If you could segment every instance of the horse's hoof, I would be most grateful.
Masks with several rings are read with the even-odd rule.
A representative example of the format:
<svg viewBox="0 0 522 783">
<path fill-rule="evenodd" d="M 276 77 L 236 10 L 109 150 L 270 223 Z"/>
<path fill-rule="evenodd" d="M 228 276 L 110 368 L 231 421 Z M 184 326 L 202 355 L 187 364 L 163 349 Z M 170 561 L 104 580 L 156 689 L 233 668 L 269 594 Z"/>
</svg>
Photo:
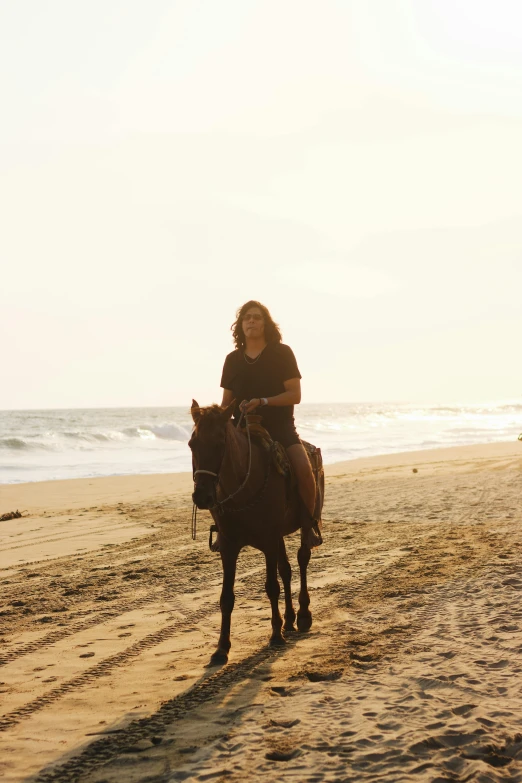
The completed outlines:
<svg viewBox="0 0 522 783">
<path fill-rule="evenodd" d="M 272 636 L 270 640 L 270 646 L 273 647 L 283 647 L 286 643 L 284 637 L 280 634 L 276 636 Z"/>
<path fill-rule="evenodd" d="M 210 661 L 209 666 L 213 666 L 226 664 L 228 661 L 228 653 L 224 650 L 218 648 L 211 657 Z"/>
<path fill-rule="evenodd" d="M 283 631 L 286 633 L 292 633 L 296 631 L 295 627 L 293 623 L 285 623 L 283 627 Z"/>
<path fill-rule="evenodd" d="M 297 627 L 299 632 L 304 633 L 309 631 L 312 625 L 312 616 L 310 615 L 308 616 L 298 616 L 297 621 Z"/>
</svg>

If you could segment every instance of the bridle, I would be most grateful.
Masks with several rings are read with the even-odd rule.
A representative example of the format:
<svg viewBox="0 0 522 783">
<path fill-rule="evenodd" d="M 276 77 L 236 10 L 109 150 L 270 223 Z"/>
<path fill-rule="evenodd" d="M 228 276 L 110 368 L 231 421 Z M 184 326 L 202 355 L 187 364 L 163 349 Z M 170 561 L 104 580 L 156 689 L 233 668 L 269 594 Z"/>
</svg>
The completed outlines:
<svg viewBox="0 0 522 783">
<path fill-rule="evenodd" d="M 195 476 L 199 473 L 207 474 L 212 476 L 218 478 L 218 474 L 212 471 L 201 469 L 199 469 L 193 472 L 193 476 Z"/>
<path fill-rule="evenodd" d="M 232 493 L 227 496 L 224 500 L 218 501 L 207 510 L 212 510 L 216 509 L 220 516 L 225 513 L 224 505 L 231 500 L 244 489 L 250 477 L 252 461 L 252 446 L 249 419 L 245 416 L 246 431 L 248 442 L 249 452 L 247 473 L 241 485 Z M 267 484 L 270 473 L 271 460 L 269 457 L 267 472 L 264 484 L 254 502 L 242 507 L 231 509 L 229 513 L 242 511 L 258 502 L 263 494 Z M 201 474 L 210 475 L 216 479 L 216 489 L 219 484 L 219 473 L 203 469 L 199 469 L 193 472 L 194 484 L 196 475 Z M 192 539 L 196 540 L 197 507 L 194 502 L 192 513 Z M 239 428 L 241 424 L 244 414 L 242 412 L 236 428 Z"/>
</svg>

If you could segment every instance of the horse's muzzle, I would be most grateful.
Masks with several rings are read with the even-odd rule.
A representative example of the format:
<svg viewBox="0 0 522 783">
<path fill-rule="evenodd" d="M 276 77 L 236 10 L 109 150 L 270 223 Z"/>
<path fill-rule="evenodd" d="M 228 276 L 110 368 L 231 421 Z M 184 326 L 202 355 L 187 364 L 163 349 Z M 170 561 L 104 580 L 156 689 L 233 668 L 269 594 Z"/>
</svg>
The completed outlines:
<svg viewBox="0 0 522 783">
<path fill-rule="evenodd" d="M 214 493 L 212 489 L 202 486 L 197 486 L 192 494 L 192 498 L 194 503 L 198 509 L 203 510 L 211 508 L 215 503 Z"/>
</svg>

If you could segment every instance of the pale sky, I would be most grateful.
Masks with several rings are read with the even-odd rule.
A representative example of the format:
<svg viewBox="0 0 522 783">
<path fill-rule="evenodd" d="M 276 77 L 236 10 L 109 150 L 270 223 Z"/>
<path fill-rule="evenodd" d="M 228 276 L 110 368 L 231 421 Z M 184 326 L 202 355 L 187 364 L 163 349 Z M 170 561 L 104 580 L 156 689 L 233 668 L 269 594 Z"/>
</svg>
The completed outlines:
<svg viewBox="0 0 522 783">
<path fill-rule="evenodd" d="M 188 405 L 193 396 L 203 405 L 220 400 L 219 380 L 224 357 L 233 347 L 229 329 L 238 306 L 252 297 L 265 303 L 281 326 L 284 340 L 294 348 L 303 377 L 303 402 L 378 401 L 468 401 L 522 397 L 522 4 L 517 0 L 41 0 L 0 0 L 0 265 L 1 370 L 0 409 L 156 405 Z"/>
</svg>

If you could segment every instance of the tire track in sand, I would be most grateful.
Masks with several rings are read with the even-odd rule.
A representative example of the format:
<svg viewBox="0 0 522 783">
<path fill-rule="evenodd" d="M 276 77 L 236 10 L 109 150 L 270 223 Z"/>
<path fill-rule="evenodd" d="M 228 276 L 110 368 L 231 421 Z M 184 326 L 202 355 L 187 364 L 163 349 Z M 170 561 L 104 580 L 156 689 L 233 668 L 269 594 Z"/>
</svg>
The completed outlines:
<svg viewBox="0 0 522 783">
<path fill-rule="evenodd" d="M 122 752 L 130 745 L 142 739 L 152 737 L 161 732 L 176 721 L 181 720 L 191 711 L 219 697 L 222 692 L 252 675 L 255 669 L 270 659 L 288 652 L 296 642 L 291 640 L 284 648 L 265 647 L 239 662 L 230 664 L 216 672 L 209 675 L 188 690 L 164 703 L 154 715 L 132 721 L 121 733 L 106 736 L 90 743 L 81 754 L 70 759 L 63 764 L 48 771 L 43 770 L 33 779 L 33 783 L 54 783 L 60 781 L 71 783 L 78 781 L 85 775 L 104 765 Z"/>
<path fill-rule="evenodd" d="M 37 652 L 66 638 L 82 632 L 128 612 L 140 609 L 149 603 L 165 597 L 161 592 L 124 603 L 120 603 L 109 609 L 86 619 L 49 633 L 42 637 L 5 653 L 0 658 L 0 668 L 24 656 Z"/>
<path fill-rule="evenodd" d="M 21 646 L 3 653 L 0 657 L 0 668 L 22 657 L 42 650 L 66 638 L 94 627 L 119 616 L 142 608 L 148 604 L 160 601 L 177 600 L 181 590 L 185 596 L 209 587 L 208 574 L 204 572 L 194 578 L 189 587 L 185 577 L 170 578 L 167 586 L 157 587 L 153 592 L 134 600 L 121 601 L 94 615 L 51 632 L 40 638 Z M 242 575 L 238 580 L 238 588 L 235 593 L 240 596 L 241 584 L 246 575 Z M 263 565 L 249 571 L 249 576 L 254 571 L 262 571 Z M 218 609 L 217 604 L 213 611 Z"/>
<path fill-rule="evenodd" d="M 0 732 L 4 731 L 76 689 L 90 684 L 99 678 L 110 675 L 112 671 L 148 649 L 161 643 L 187 628 L 215 613 L 216 607 L 212 606 L 195 611 L 188 620 L 171 624 L 160 630 L 148 635 L 123 651 L 107 658 L 89 669 L 34 700 L 0 718 Z"/>
<path fill-rule="evenodd" d="M 115 596 L 114 603 L 83 619 L 71 622 L 38 638 L 0 653 L 0 668 L 24 656 L 35 653 L 64 639 L 94 627 L 128 612 L 138 610 L 155 601 L 175 600 L 181 591 L 185 594 L 196 592 L 204 587 L 208 587 L 208 576 L 204 570 L 197 574 L 192 573 L 189 580 L 186 573 L 193 568 L 193 553 L 190 554 L 186 563 L 178 562 L 177 567 L 168 572 L 161 574 L 164 584 L 159 584 L 155 570 L 162 555 L 150 551 L 151 543 L 157 546 L 169 542 L 170 537 L 163 534 L 155 534 L 140 542 L 127 542 L 124 553 L 127 557 L 136 555 L 136 549 L 140 549 L 147 558 L 143 563 L 147 562 L 148 573 L 141 575 L 140 588 L 147 590 L 147 594 L 137 598 L 127 595 L 131 588 L 129 583 L 117 586 L 125 595 L 119 599 Z M 107 552 L 88 557 L 76 580 L 60 587 L 76 591 L 78 582 L 93 578 L 93 571 L 98 571 L 97 577 L 103 579 L 103 563 L 110 562 L 113 553 Z M 52 563 L 44 561 L 43 573 L 39 575 L 49 586 L 44 585 L 39 588 L 44 593 L 51 593 L 49 580 L 57 580 L 56 569 L 66 572 L 69 564 L 77 565 L 76 557 L 68 556 Z M 123 570 L 137 564 L 131 560 L 128 565 L 123 563 L 118 567 L 122 573 L 128 573 Z M 94 586 L 95 591 L 104 591 L 105 584 Z M 24 566 L 33 566 L 43 561 L 35 561 Z M 13 598 L 19 598 L 18 591 L 12 592 Z M 43 612 L 52 613 L 52 609 L 44 608 Z M 9 601 L 9 590 L 7 590 L 7 601 Z M 96 568 L 88 568 L 96 563 Z"/>
</svg>

